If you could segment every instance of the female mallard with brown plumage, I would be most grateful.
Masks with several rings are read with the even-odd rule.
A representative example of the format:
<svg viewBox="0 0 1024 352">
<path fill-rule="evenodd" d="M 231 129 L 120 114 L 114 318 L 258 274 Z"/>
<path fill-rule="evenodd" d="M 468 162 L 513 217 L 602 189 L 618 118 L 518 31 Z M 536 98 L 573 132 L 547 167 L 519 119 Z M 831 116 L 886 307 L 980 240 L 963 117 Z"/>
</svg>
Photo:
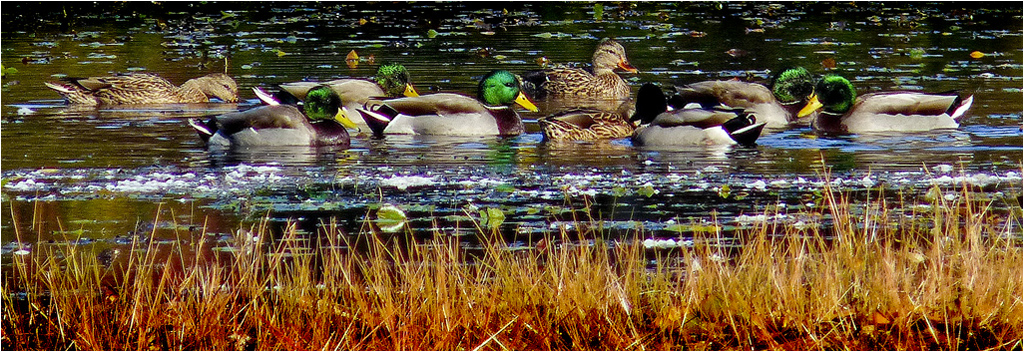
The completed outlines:
<svg viewBox="0 0 1024 352">
<path fill-rule="evenodd" d="M 208 103 L 211 97 L 230 103 L 238 102 L 237 84 L 230 76 L 220 73 L 212 74 L 189 80 L 180 86 L 176 86 L 165 79 L 153 74 L 143 73 L 133 73 L 124 75 L 83 78 L 65 78 L 60 82 L 44 82 L 45 85 L 61 94 L 69 104 L 88 105 L 164 104 L 175 103 Z"/>
<path fill-rule="evenodd" d="M 954 129 L 959 127 L 959 121 L 969 110 L 973 102 L 973 96 L 963 99 L 956 93 L 935 94 L 907 91 L 882 92 L 866 94 L 858 97 L 852 84 L 846 79 L 837 75 L 825 75 L 815 88 L 815 96 L 805 110 L 823 109 L 811 124 L 816 131 L 834 133 L 903 132 L 920 132 L 938 129 Z"/>
<path fill-rule="evenodd" d="M 621 104 L 617 111 L 607 111 L 595 109 L 575 109 L 557 113 L 538 120 L 545 138 L 552 141 L 588 141 L 623 138 L 631 136 L 635 128 L 627 119 L 629 102 Z"/>
<path fill-rule="evenodd" d="M 622 99 L 630 97 L 630 87 L 614 70 L 618 69 L 635 74 L 638 70 L 629 63 L 624 49 L 621 44 L 614 40 L 607 39 L 598 46 L 593 55 L 593 73 L 580 68 L 558 67 L 524 73 L 524 79 L 527 93 L 536 98 L 541 98 L 548 95 L 558 97 L 584 97 L 609 99 Z"/>
</svg>

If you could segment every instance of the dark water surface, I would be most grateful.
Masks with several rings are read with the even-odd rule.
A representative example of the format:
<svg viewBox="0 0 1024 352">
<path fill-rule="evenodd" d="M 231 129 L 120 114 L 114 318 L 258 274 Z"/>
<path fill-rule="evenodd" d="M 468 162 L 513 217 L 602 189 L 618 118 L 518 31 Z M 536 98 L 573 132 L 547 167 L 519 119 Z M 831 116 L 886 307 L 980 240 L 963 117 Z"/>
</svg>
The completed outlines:
<svg viewBox="0 0 1024 352">
<path fill-rule="evenodd" d="M 575 233 L 583 220 L 596 219 L 604 236 L 634 235 L 685 241 L 692 232 L 718 222 L 725 231 L 767 219 L 795 226 L 829 222 L 828 217 L 807 220 L 796 214 L 818 209 L 821 185 L 829 182 L 858 201 L 884 197 L 924 206 L 940 198 L 955 200 L 963 183 L 972 185 L 1008 223 L 1011 235 L 1020 236 L 1022 140 L 1022 9 L 1019 3 L 1000 3 L 998 8 L 979 8 L 986 3 L 853 3 L 695 3 L 596 5 L 585 3 L 482 3 L 289 3 L 221 4 L 177 3 L 169 13 L 157 15 L 120 10 L 101 15 L 81 15 L 63 29 L 60 21 L 29 20 L 31 8 L 5 3 L 2 60 L 6 70 L 2 90 L 2 240 L 5 265 L 17 250 L 31 251 L 33 243 L 77 241 L 106 249 L 152 233 L 166 241 L 202 233 L 226 234 L 269 214 L 275 224 L 295 219 L 310 234 L 323 222 L 336 221 L 346 233 L 356 233 L 382 203 L 403 209 L 416 236 L 473 234 L 487 212 L 500 210 L 505 220 L 495 221 L 507 238 L 526 245 L 539 236 L 565 229 Z M 822 136 L 805 127 L 768 135 L 751 148 L 732 147 L 656 150 L 633 147 L 628 139 L 596 143 L 544 143 L 536 119 L 557 110 L 557 103 L 538 101 L 541 113 L 524 113 L 528 133 L 515 138 L 355 137 L 350 149 L 269 149 L 210 154 L 186 123 L 187 118 L 249 108 L 257 103 L 250 89 L 293 81 L 372 76 L 379 61 L 399 61 L 409 68 L 419 92 L 453 91 L 474 94 L 476 79 L 493 68 L 521 72 L 538 68 L 538 61 L 586 64 L 600 38 L 617 37 L 640 73 L 625 75 L 635 90 L 642 82 L 679 83 L 735 78 L 763 82 L 782 64 L 802 65 L 820 76 L 829 68 L 851 79 L 860 93 L 888 90 L 958 91 L 975 96 L 974 108 L 959 129 L 917 134 Z M 225 68 L 239 82 L 242 103 L 142 107 L 70 108 L 41 83 L 61 78 L 138 71 L 157 72 L 176 83 Z M 352 49 L 362 57 L 354 69 L 344 59 Z M 896 213 L 913 216 L 912 205 Z"/>
</svg>

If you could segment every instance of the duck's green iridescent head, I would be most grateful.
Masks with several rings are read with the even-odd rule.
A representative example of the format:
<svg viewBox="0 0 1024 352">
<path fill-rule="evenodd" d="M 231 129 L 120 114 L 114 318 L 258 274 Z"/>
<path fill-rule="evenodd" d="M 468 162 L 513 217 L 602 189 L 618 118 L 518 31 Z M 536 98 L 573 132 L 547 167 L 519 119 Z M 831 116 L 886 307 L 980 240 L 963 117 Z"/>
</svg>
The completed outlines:
<svg viewBox="0 0 1024 352">
<path fill-rule="evenodd" d="M 383 89 L 388 97 L 398 97 L 403 96 L 412 97 L 419 96 L 413 87 L 409 73 L 403 65 L 395 63 L 381 65 L 378 69 L 375 79 L 377 84 Z"/>
<path fill-rule="evenodd" d="M 497 70 L 489 73 L 482 78 L 478 90 L 478 100 L 489 105 L 510 105 L 515 103 L 530 111 L 535 112 L 539 110 L 521 90 L 521 85 L 518 77 L 508 71 L 502 70 Z"/>
<path fill-rule="evenodd" d="M 306 116 L 312 121 L 325 120 L 334 120 L 349 128 L 358 128 L 355 124 L 348 119 L 343 110 L 340 109 L 341 103 L 341 99 L 335 91 L 326 85 L 321 85 L 309 90 L 303 103 L 303 110 Z"/>
<path fill-rule="evenodd" d="M 821 104 L 825 111 L 840 114 L 847 112 L 854 104 L 856 97 L 856 91 L 851 82 L 841 76 L 835 75 L 825 75 L 818 84 L 815 89 L 816 98 Z"/>
<path fill-rule="evenodd" d="M 806 102 L 814 92 L 814 82 L 811 73 L 801 67 L 779 70 L 773 77 L 770 85 L 772 92 L 778 101 L 785 104 L 789 103 Z"/>
</svg>

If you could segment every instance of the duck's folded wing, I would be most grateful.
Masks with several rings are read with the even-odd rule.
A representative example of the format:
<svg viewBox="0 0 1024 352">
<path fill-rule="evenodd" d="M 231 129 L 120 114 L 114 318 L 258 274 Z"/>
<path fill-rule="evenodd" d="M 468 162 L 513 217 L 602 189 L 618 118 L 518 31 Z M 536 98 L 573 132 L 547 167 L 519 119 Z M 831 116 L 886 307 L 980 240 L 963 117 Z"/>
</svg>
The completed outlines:
<svg viewBox="0 0 1024 352">
<path fill-rule="evenodd" d="M 306 117 L 295 107 L 290 105 L 275 105 L 273 106 L 263 106 L 240 112 L 222 115 L 216 118 L 217 130 L 221 131 L 223 134 L 230 135 L 248 128 L 258 129 L 279 128 L 298 128 Z"/>
<path fill-rule="evenodd" d="M 961 100 L 956 93 L 942 94 L 932 94 L 917 92 L 885 92 L 868 94 L 859 98 L 853 109 L 859 111 L 890 115 L 936 115 L 951 114 L 950 110 L 959 107 Z"/>
<path fill-rule="evenodd" d="M 385 103 L 403 115 L 415 116 L 432 115 L 445 115 L 462 114 L 485 113 L 489 111 L 486 107 L 475 99 L 470 97 L 457 94 L 445 93 L 440 93 L 414 97 L 409 97 L 386 100 Z"/>
<path fill-rule="evenodd" d="M 651 124 L 664 127 L 688 126 L 692 126 L 700 128 L 706 128 L 718 126 L 738 116 L 737 112 L 732 110 L 700 109 L 683 109 L 664 113 L 657 116 Z"/>
<path fill-rule="evenodd" d="M 770 90 L 760 84 L 731 80 L 729 81 L 711 81 L 699 82 L 676 88 L 678 98 L 670 98 L 670 104 L 677 108 L 684 108 L 679 104 L 697 103 L 706 108 L 711 108 L 720 104 L 730 107 L 750 107 L 756 104 L 767 103 L 775 100 Z"/>
</svg>

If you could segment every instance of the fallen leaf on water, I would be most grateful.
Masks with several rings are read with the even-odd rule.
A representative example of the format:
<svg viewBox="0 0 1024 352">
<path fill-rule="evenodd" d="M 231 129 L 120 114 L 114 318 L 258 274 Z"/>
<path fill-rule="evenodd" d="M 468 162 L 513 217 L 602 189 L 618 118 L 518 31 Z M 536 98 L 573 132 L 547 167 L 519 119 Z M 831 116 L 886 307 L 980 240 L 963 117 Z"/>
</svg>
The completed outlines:
<svg viewBox="0 0 1024 352">
<path fill-rule="evenodd" d="M 541 57 L 536 59 L 536 63 L 540 66 L 542 67 L 546 67 L 550 62 L 551 61 L 547 58 L 545 57 Z"/>
<path fill-rule="evenodd" d="M 837 65 L 836 62 L 833 58 L 825 58 L 821 63 L 824 69 L 828 70 L 835 69 Z"/>
<path fill-rule="evenodd" d="M 747 51 L 740 49 L 731 49 L 726 52 L 730 56 L 734 57 L 738 57 L 743 56 L 747 54 Z"/>
<path fill-rule="evenodd" d="M 361 18 L 360 20 L 359 18 L 359 25 L 366 25 L 369 21 L 365 19 Z"/>
<path fill-rule="evenodd" d="M 692 37 L 697 38 L 703 37 L 707 35 L 707 33 L 698 31 L 692 31 L 688 34 Z"/>
<path fill-rule="evenodd" d="M 359 56 L 355 50 L 351 50 L 346 57 L 346 60 L 349 61 L 357 61 L 359 60 Z"/>
<path fill-rule="evenodd" d="M 985 56 L 985 54 L 979 51 L 972 51 L 974 52 L 970 53 L 970 57 L 974 58 L 975 59 L 979 59 Z"/>
</svg>

